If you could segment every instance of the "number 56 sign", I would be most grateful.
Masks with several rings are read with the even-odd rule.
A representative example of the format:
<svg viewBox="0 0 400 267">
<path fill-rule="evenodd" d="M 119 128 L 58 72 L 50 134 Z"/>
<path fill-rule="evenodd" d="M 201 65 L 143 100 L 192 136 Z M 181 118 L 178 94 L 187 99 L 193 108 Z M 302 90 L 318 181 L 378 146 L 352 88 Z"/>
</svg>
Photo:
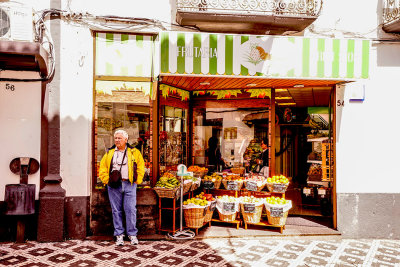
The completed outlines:
<svg viewBox="0 0 400 267">
<path fill-rule="evenodd" d="M 15 89 L 15 85 L 8 83 L 5 84 L 5 89 L 8 90 L 14 91 Z"/>
</svg>

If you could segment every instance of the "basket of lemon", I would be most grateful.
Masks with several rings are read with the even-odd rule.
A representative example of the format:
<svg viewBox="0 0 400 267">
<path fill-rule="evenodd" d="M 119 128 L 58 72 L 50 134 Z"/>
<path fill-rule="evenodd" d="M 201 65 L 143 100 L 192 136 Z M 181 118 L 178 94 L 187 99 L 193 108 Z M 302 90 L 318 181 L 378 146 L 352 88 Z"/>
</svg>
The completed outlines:
<svg viewBox="0 0 400 267">
<path fill-rule="evenodd" d="M 292 206 L 292 204 L 290 200 L 286 200 L 283 196 L 282 198 L 271 196 L 273 197 L 267 197 L 265 200 L 264 204 L 266 208 L 267 217 L 268 219 L 268 223 L 272 224 L 273 225 L 278 225 L 282 226 L 285 225 L 288 214 L 289 211 Z"/>
<path fill-rule="evenodd" d="M 221 185 L 222 180 L 222 176 L 219 175 L 215 173 L 214 172 L 211 176 L 207 175 L 202 179 L 202 182 L 205 189 L 219 189 Z"/>
<path fill-rule="evenodd" d="M 264 205 L 264 199 L 260 198 L 257 198 L 253 196 L 247 197 L 249 196 L 244 196 L 246 197 L 241 197 L 239 198 L 241 211 L 242 216 L 245 223 L 258 223 L 261 221 L 261 217 Z"/>
<path fill-rule="evenodd" d="M 183 209 L 186 226 L 190 228 L 199 228 L 203 226 L 207 211 L 206 209 L 208 206 L 208 201 L 204 199 L 199 198 L 195 197 L 197 198 L 192 198 L 187 200 L 183 202 Z"/>
<path fill-rule="evenodd" d="M 267 178 L 267 184 L 266 182 L 267 187 L 270 192 L 275 192 L 282 193 L 286 192 L 287 189 L 289 185 L 289 179 L 287 178 L 283 175 L 277 175 L 279 176 L 274 176 Z"/>
</svg>

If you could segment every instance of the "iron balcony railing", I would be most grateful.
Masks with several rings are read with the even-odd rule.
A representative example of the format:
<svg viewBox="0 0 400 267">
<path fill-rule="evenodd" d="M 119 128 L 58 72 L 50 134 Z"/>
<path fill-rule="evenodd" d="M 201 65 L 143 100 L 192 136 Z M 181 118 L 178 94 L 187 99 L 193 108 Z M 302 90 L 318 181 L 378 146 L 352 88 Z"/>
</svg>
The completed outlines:
<svg viewBox="0 0 400 267">
<path fill-rule="evenodd" d="M 400 19 L 400 0 L 386 0 L 384 1 L 383 12 L 383 23 L 386 24 Z"/>
<path fill-rule="evenodd" d="M 192 12 L 220 14 L 231 14 L 250 15 L 255 14 L 285 16 L 310 17 L 315 17 L 319 16 L 322 6 L 322 0 L 176 0 L 178 12 Z"/>
</svg>

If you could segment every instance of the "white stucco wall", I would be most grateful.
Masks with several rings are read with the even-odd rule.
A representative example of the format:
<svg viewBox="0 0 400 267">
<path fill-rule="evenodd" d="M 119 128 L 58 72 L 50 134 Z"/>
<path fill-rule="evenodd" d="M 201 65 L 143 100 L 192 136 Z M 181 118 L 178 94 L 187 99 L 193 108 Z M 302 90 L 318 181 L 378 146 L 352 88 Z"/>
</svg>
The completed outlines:
<svg viewBox="0 0 400 267">
<path fill-rule="evenodd" d="M 6 184 L 18 184 L 20 181 L 20 177 L 12 173 L 9 168 L 9 164 L 14 158 L 21 157 L 32 157 L 40 162 L 41 122 L 41 82 L 0 82 L 0 123 L 1 127 L 0 136 L 0 145 L 1 149 L 0 158 L 0 201 L 4 201 L 5 187 Z M 16 78 L 20 79 L 27 78 L 31 78 L 36 79 L 41 77 L 36 73 L 29 72 L 1 71 L 1 77 Z M 36 184 L 36 199 L 38 198 L 40 178 L 39 171 L 35 174 L 28 176 L 28 184 Z M 6 88 L 6 84 L 15 86 L 14 92 Z"/>
<path fill-rule="evenodd" d="M 92 175 L 92 144 L 91 137 L 92 133 L 93 95 L 93 39 L 89 29 L 77 26 L 73 24 L 68 24 L 63 22 L 61 28 L 61 35 L 62 41 L 60 55 L 60 114 L 61 176 L 63 179 L 62 186 L 66 191 L 66 196 L 88 196 L 90 193 L 90 183 Z"/>
<path fill-rule="evenodd" d="M 398 170 L 399 162 L 400 140 L 397 136 L 400 130 L 398 101 L 400 94 L 398 87 L 400 80 L 400 44 L 373 44 L 370 59 L 370 79 L 365 82 L 365 101 L 360 103 L 348 101 L 354 86 L 358 86 L 361 82 L 346 85 L 344 96 L 345 104 L 342 110 L 342 115 L 338 122 L 340 129 L 337 142 L 337 193 L 400 193 L 400 184 Z"/>
<path fill-rule="evenodd" d="M 170 23 L 172 19 L 175 24 L 175 13 L 176 9 L 175 0 L 153 0 L 139 1 L 119 0 L 115 0 L 111 3 L 107 1 L 85 0 L 87 1 L 73 0 L 63 1 L 63 9 L 75 12 L 89 13 L 98 16 L 108 16 L 106 15 L 134 18 L 139 18 L 154 19 L 162 23 L 165 27 L 169 28 Z M 162 30 L 160 27 L 145 27 L 144 26 L 131 28 L 137 31 L 150 31 L 152 32 Z M 127 28 L 124 30 L 128 31 L 131 30 Z"/>
</svg>

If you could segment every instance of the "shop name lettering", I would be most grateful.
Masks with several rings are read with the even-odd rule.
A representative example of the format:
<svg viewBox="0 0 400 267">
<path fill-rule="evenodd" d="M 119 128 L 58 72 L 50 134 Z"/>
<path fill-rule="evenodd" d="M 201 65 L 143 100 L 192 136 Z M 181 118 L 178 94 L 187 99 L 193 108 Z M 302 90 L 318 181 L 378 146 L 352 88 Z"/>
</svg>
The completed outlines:
<svg viewBox="0 0 400 267">
<path fill-rule="evenodd" d="M 177 46 L 177 53 L 178 57 L 192 57 L 211 58 L 218 58 L 218 55 L 217 48 L 202 47 L 184 46 Z"/>
</svg>

